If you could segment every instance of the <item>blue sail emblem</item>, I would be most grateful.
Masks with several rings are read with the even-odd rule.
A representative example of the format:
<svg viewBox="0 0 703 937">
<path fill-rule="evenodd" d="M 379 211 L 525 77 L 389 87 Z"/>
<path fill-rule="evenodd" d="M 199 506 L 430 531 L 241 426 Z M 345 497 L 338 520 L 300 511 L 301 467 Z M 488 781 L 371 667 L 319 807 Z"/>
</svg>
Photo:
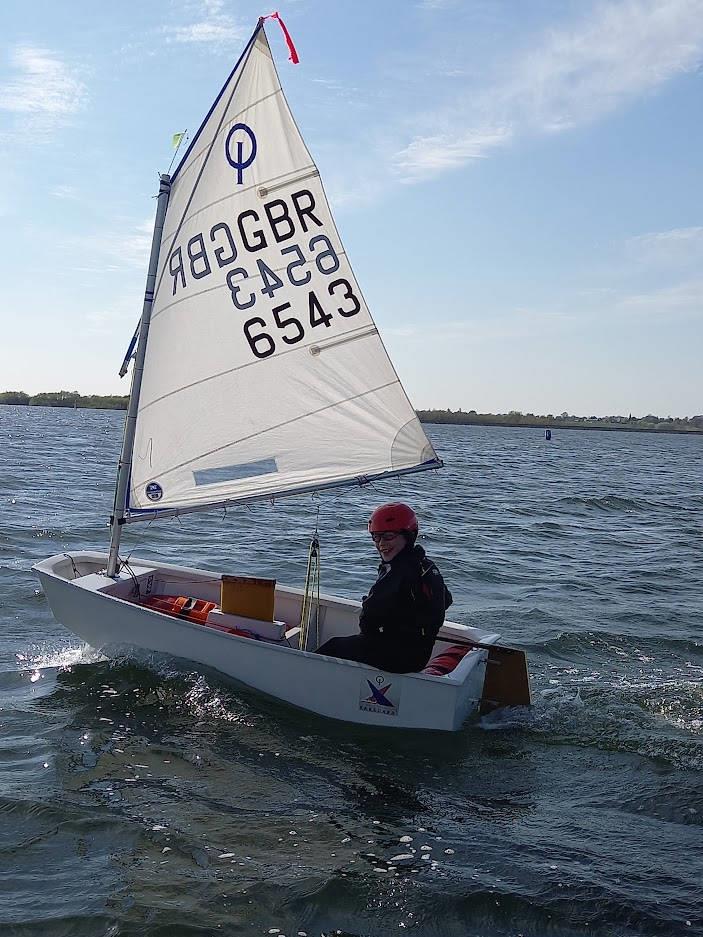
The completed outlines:
<svg viewBox="0 0 703 937">
<path fill-rule="evenodd" d="M 243 184 L 243 170 L 249 167 L 255 159 L 257 151 L 257 142 L 254 134 L 250 127 L 243 123 L 235 123 L 227 135 L 225 143 L 225 154 L 228 162 L 237 172 L 237 184 Z"/>
</svg>

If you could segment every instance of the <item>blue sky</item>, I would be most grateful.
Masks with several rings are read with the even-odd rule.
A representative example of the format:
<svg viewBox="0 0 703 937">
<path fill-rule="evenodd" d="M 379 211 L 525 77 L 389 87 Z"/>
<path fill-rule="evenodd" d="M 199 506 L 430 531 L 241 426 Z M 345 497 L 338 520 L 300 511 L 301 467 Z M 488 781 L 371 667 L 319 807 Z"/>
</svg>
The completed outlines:
<svg viewBox="0 0 703 937">
<path fill-rule="evenodd" d="M 276 23 L 266 26 L 289 103 L 318 166 L 357 278 L 411 399 L 416 406 L 544 413 L 690 415 L 703 413 L 703 0 L 344 0 L 281 0 L 280 8 L 302 60 L 293 67 Z M 0 390 L 78 390 L 83 393 L 127 393 L 116 373 L 141 309 L 158 171 L 169 168 L 173 132 L 197 128 L 261 14 L 270 10 L 249 0 L 169 0 L 107 4 L 69 0 L 5 0 L 0 6 L 0 300 L 3 340 L 0 346 Z"/>
</svg>

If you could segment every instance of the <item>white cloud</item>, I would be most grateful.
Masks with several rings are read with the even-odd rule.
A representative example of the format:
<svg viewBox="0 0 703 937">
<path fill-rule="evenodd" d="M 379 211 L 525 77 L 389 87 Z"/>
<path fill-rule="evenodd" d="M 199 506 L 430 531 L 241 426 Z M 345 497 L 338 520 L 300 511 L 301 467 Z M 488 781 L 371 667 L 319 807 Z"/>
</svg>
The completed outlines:
<svg viewBox="0 0 703 937">
<path fill-rule="evenodd" d="M 703 53 L 703 2 L 699 0 L 626 0 L 626 2 L 597 4 L 591 16 L 572 28 L 550 32 L 536 49 L 516 64 L 514 77 L 505 90 L 507 101 L 524 109 L 524 120 L 540 131 L 558 130 L 579 124 L 612 111 L 628 99 L 655 88 L 677 74 L 697 68 Z"/>
<path fill-rule="evenodd" d="M 146 271 L 150 251 L 154 225 L 154 220 L 150 217 L 134 227 L 131 233 L 123 237 L 119 237 L 112 234 L 96 239 L 102 243 L 101 252 L 111 258 L 116 267 L 131 267 Z"/>
<path fill-rule="evenodd" d="M 0 108 L 17 116 L 19 134 L 31 134 L 34 140 L 45 138 L 64 125 L 84 106 L 87 96 L 86 88 L 76 73 L 52 51 L 28 44 L 15 46 L 11 60 L 15 75 L 0 86 Z"/>
<path fill-rule="evenodd" d="M 660 232 L 649 233 L 632 238 L 626 244 L 626 250 L 637 262 L 648 265 L 683 266 L 695 264 L 699 270 L 703 260 L 703 226 L 684 227 Z"/>
<path fill-rule="evenodd" d="M 196 9 L 197 21 L 183 26 L 169 26 L 162 28 L 168 42 L 208 44 L 209 45 L 228 46 L 240 43 L 249 36 L 250 29 L 236 22 L 234 18 L 223 11 L 224 4 L 223 0 L 201 0 Z"/>
<path fill-rule="evenodd" d="M 439 320 L 433 323 L 433 339 L 440 341 L 450 341 L 460 347 L 467 342 L 476 343 L 486 341 L 519 339 L 543 335 L 550 336 L 569 330 L 579 321 L 580 315 L 558 311 L 547 311 L 535 308 L 511 308 L 487 318 L 469 315 L 465 318 L 458 320 Z M 423 326 L 410 324 L 401 327 L 389 325 L 383 328 L 383 334 L 385 338 L 410 340 L 426 343 L 426 332 Z"/>
<path fill-rule="evenodd" d="M 64 184 L 56 186 L 51 192 L 51 195 L 55 198 L 62 200 L 75 200 L 79 198 L 78 190 L 73 186 Z"/>
<path fill-rule="evenodd" d="M 100 300 L 107 298 L 98 296 L 94 305 L 84 314 L 83 320 L 88 333 L 111 336 L 124 343 L 124 349 L 118 344 L 113 353 L 115 374 L 120 365 L 119 356 L 121 351 L 126 351 L 131 335 L 130 330 L 136 326 L 141 313 L 141 297 L 138 289 L 126 291 L 116 299 L 108 299 L 104 305 Z"/>
<path fill-rule="evenodd" d="M 123 238 L 112 237 L 107 240 L 106 247 L 113 258 L 119 263 L 140 269 L 146 270 L 150 252 L 154 226 L 154 221 L 151 217 L 138 224 L 131 234 Z"/>
<path fill-rule="evenodd" d="M 615 307 L 623 312 L 651 317 L 683 317 L 703 320 L 703 279 L 694 279 L 682 283 L 624 297 Z"/>
<path fill-rule="evenodd" d="M 404 181 L 413 182 L 425 176 L 462 166 L 471 160 L 485 157 L 490 150 L 498 146 L 505 145 L 512 138 L 512 131 L 507 126 L 468 131 L 461 137 L 445 134 L 416 138 L 406 147 L 396 154 L 394 161 L 396 167 Z"/>
<path fill-rule="evenodd" d="M 62 267 L 66 276 L 71 277 L 76 273 L 91 275 L 134 270 L 146 272 L 152 240 L 154 220 L 149 218 L 135 225 L 129 233 L 123 236 L 117 235 L 113 231 L 127 227 L 122 224 L 116 224 L 103 231 L 94 231 L 88 234 L 79 236 L 65 236 L 62 240 L 61 247 L 69 257 L 81 259 L 63 263 Z"/>
<path fill-rule="evenodd" d="M 441 112 L 425 116 L 423 125 L 431 129 L 399 150 L 395 160 L 396 169 L 408 181 L 456 168 L 521 135 L 560 132 L 606 115 L 635 97 L 652 91 L 678 74 L 697 69 L 703 55 L 703 0 L 627 0 L 623 2 L 599 2 L 587 16 L 570 26 L 549 30 L 532 43 L 531 51 L 521 54 L 501 69 L 503 77 L 489 87 L 466 89 L 461 100 Z"/>
</svg>

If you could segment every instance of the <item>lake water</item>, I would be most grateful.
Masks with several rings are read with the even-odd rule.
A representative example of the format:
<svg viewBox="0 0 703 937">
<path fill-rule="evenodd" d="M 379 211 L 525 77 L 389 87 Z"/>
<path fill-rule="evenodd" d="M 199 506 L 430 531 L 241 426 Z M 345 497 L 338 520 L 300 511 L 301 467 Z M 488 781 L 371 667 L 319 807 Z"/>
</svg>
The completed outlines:
<svg viewBox="0 0 703 937">
<path fill-rule="evenodd" d="M 703 575 L 703 437 L 558 430 L 548 444 L 541 430 L 442 426 L 427 427 L 446 469 L 358 490 L 129 527 L 122 551 L 227 572 L 276 576 L 283 583 L 302 585 L 309 537 L 319 511 L 323 590 L 359 598 L 375 576 L 375 558 L 364 531 L 371 507 L 388 499 L 408 499 L 420 514 L 424 546 L 440 567 L 455 597 L 452 619 L 499 632 L 529 654 L 533 709 L 495 714 L 450 735 L 384 732 L 339 724 L 295 711 L 176 664 L 102 660 L 54 621 L 29 567 L 51 553 L 82 548 L 105 549 L 123 413 L 0 406 L 0 882 L 0 934 L 45 937 L 210 937 L 217 934 L 414 935 L 421 937 L 703 935 Z"/>
</svg>

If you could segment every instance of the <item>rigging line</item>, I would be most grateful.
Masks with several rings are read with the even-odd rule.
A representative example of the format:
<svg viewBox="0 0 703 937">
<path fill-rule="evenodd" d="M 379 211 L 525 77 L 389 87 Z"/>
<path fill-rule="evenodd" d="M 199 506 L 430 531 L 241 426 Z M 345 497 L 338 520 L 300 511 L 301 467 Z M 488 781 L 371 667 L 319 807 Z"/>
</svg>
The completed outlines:
<svg viewBox="0 0 703 937">
<path fill-rule="evenodd" d="M 215 145 L 232 100 L 246 68 L 259 31 L 260 27 L 255 30 L 250 41 L 249 48 L 233 87 L 223 111 L 217 128 L 214 134 L 187 201 L 181 218 L 166 256 L 170 255 L 177 237 L 181 230 L 197 189 Z M 166 265 L 164 265 L 161 274 L 154 290 L 154 301 L 158 295 L 166 270 Z"/>
<path fill-rule="evenodd" d="M 76 578 L 80 578 L 80 574 L 78 570 L 72 555 L 66 552 L 63 555 L 69 559 L 72 567 L 72 571 L 74 575 L 74 579 Z"/>
<path fill-rule="evenodd" d="M 159 473 L 159 478 L 164 479 L 171 473 L 184 468 L 201 459 L 206 458 L 224 450 L 235 444 L 239 444 L 250 440 L 319 414 L 336 407 L 353 402 L 369 395 L 383 390 L 398 383 L 398 379 L 360 393 L 326 405 L 308 413 L 290 418 L 265 429 L 226 443 L 206 452 L 199 454 L 195 457 L 170 467 Z"/>
<path fill-rule="evenodd" d="M 315 613 L 315 632 L 314 634 L 315 648 L 319 645 L 319 626 L 320 604 L 320 545 L 318 537 L 316 533 L 314 540 L 315 568 L 315 577 L 313 581 L 313 587 L 316 592 Z"/>
<path fill-rule="evenodd" d="M 197 380 L 160 396 L 140 406 L 138 411 L 140 415 L 149 408 L 166 399 L 216 379 L 232 374 L 250 367 L 263 364 L 261 360 L 257 359 Z M 285 355 L 307 350 L 315 346 L 315 342 L 309 343 L 277 351 L 276 361 Z M 375 327 L 372 323 L 351 329 L 341 335 L 350 339 L 373 326 L 374 332 L 368 335 L 377 334 Z M 360 339 L 366 335 L 359 334 Z M 325 346 L 321 346 L 323 350 Z"/>
<path fill-rule="evenodd" d="M 132 593 L 130 594 L 140 597 L 141 593 L 139 582 L 134 572 L 129 563 L 129 559 L 133 550 L 128 555 L 127 559 L 121 561 L 120 570 L 125 569 L 131 577 L 133 584 Z"/>
<path fill-rule="evenodd" d="M 340 473 L 325 481 L 317 481 L 303 486 L 282 490 L 277 487 L 276 492 L 285 496 L 297 496 L 340 487 L 364 486 L 400 475 L 409 474 L 442 467 L 443 463 L 437 457 L 431 460 L 401 469 L 389 469 L 369 475 L 349 475 Z M 149 508 L 131 508 L 130 513 L 126 518 L 126 523 L 147 522 L 151 523 L 158 520 L 171 519 L 195 512 L 215 510 L 225 504 L 239 507 L 244 506 L 253 514 L 252 504 L 268 500 L 270 496 L 267 491 L 254 496 L 236 497 L 226 497 L 214 502 L 190 503 L 177 507 L 157 509 Z"/>
<path fill-rule="evenodd" d="M 317 591 L 317 599 L 315 621 L 315 635 L 317 647 L 319 632 L 319 539 L 315 533 L 310 542 L 301 609 L 299 644 L 299 649 L 308 650 L 310 628 L 312 616 L 313 596 Z"/>
<path fill-rule="evenodd" d="M 182 134 L 174 153 L 170 164 L 167 171 L 167 175 L 170 175 L 171 169 L 180 149 L 182 144 L 186 142 L 187 128 Z"/>
</svg>

